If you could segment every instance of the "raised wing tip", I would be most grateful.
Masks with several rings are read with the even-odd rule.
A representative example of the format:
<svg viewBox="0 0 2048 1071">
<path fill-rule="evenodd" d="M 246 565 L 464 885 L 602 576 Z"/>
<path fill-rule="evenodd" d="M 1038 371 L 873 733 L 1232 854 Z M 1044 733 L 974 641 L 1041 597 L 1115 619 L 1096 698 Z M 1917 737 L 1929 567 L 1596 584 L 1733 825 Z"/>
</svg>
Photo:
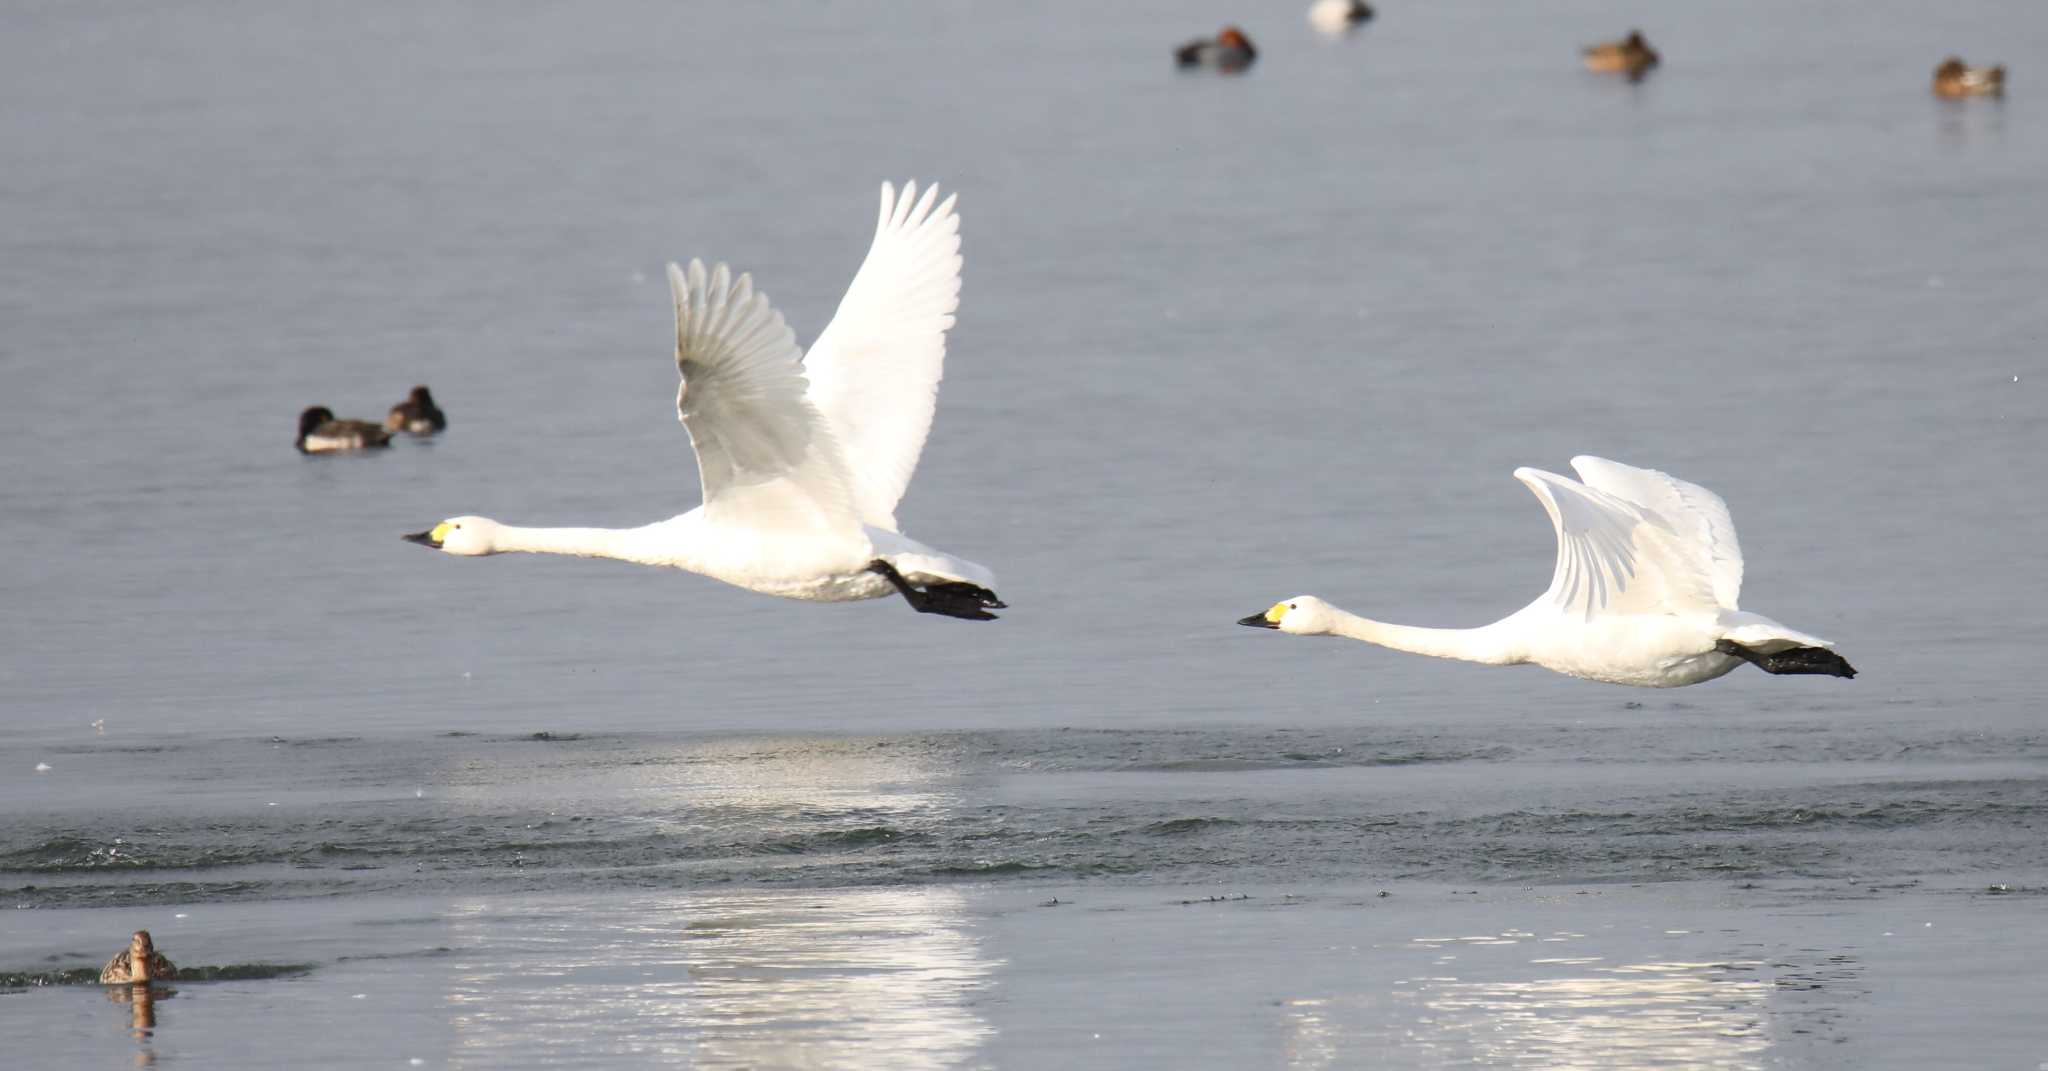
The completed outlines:
<svg viewBox="0 0 2048 1071">
<path fill-rule="evenodd" d="M 916 179 L 906 179 L 902 185 L 899 197 L 895 184 L 885 180 L 881 186 L 880 214 L 884 223 L 901 225 L 914 218 L 940 217 L 950 215 L 957 200 L 957 193 L 949 193 L 934 211 L 932 207 L 940 189 L 938 181 L 922 186 L 922 200 L 919 196 L 921 186 Z"/>
</svg>

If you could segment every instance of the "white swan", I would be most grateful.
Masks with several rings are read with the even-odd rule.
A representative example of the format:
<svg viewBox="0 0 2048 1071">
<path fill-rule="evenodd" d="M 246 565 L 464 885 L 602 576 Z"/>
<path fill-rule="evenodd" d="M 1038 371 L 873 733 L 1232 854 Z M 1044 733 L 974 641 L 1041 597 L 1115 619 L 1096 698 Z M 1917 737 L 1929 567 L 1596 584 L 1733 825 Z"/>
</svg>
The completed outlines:
<svg viewBox="0 0 2048 1071">
<path fill-rule="evenodd" d="M 1542 500 L 1556 530 L 1559 551 L 1549 590 L 1525 608 L 1493 624 L 1473 629 L 1420 628 L 1382 623 L 1351 614 L 1309 595 L 1283 601 L 1238 623 L 1302 635 L 1339 635 L 1407 652 L 1499 665 L 1533 663 L 1566 675 L 1625 685 L 1671 688 L 1715 679 L 1747 661 L 1773 674 L 1856 675 L 1830 643 L 1736 607 L 1744 567 L 1728 507 L 1715 493 L 1663 473 L 1583 455 L 1570 462 L 1584 483 L 1528 467 L 1513 473 Z"/>
<path fill-rule="evenodd" d="M 454 517 L 405 538 L 455 555 L 482 555 L 518 551 L 613 558 L 692 571 L 761 593 L 814 601 L 851 601 L 901 593 L 918 611 L 986 621 L 1003 605 L 990 589 L 993 575 L 982 566 L 946 555 L 898 533 L 894 512 L 918 461 L 933 415 L 949 329 L 958 303 L 962 261 L 954 197 L 936 204 L 936 185 L 919 197 L 914 183 L 906 183 L 901 197 L 885 182 L 874 241 L 831 322 L 804 357 L 789 327 L 744 273 L 735 280 L 726 265 L 668 266 L 677 319 L 678 411 L 697 454 L 704 504 L 671 519 L 632 529 L 515 527 L 477 516 Z"/>
</svg>

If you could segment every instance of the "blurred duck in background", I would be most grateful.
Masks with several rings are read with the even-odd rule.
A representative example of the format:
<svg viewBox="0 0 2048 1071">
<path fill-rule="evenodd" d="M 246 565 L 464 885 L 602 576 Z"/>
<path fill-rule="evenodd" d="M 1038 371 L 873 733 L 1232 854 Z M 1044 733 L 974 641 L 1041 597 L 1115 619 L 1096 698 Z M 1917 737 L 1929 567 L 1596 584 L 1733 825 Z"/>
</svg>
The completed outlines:
<svg viewBox="0 0 2048 1071">
<path fill-rule="evenodd" d="M 1235 26 L 1226 26 L 1212 39 L 1207 38 L 1191 41 L 1177 49 L 1175 55 L 1178 66 L 1182 68 L 1212 68 L 1227 73 L 1242 72 L 1256 60 L 1256 49 L 1241 29 Z"/>
<path fill-rule="evenodd" d="M 384 428 L 391 433 L 403 431 L 415 436 L 429 436 L 445 430 L 447 423 L 444 413 L 437 407 L 427 386 L 421 385 L 414 387 L 407 399 L 393 406 L 387 415 Z"/>
<path fill-rule="evenodd" d="M 1932 88 L 1935 96 L 1952 99 L 1976 96 L 1998 96 L 2003 94 L 2005 70 L 2003 65 L 1986 68 L 1968 66 L 1959 56 L 1950 56 L 1937 67 L 1933 75 Z"/>
<path fill-rule="evenodd" d="M 1332 36 L 1344 34 L 1373 18 L 1374 10 L 1363 0 L 1315 0 L 1308 9 L 1307 19 L 1313 29 Z"/>
<path fill-rule="evenodd" d="M 366 421 L 336 419 L 331 410 L 323 406 L 314 406 L 302 411 L 295 447 L 301 452 L 308 454 L 339 452 L 389 446 L 390 434 L 384 427 Z"/>
<path fill-rule="evenodd" d="M 1583 61 L 1587 70 L 1598 73 L 1624 73 L 1632 82 L 1639 81 L 1660 62 L 1659 54 L 1650 47 L 1640 31 L 1634 30 L 1623 40 L 1600 43 L 1583 49 Z"/>
</svg>

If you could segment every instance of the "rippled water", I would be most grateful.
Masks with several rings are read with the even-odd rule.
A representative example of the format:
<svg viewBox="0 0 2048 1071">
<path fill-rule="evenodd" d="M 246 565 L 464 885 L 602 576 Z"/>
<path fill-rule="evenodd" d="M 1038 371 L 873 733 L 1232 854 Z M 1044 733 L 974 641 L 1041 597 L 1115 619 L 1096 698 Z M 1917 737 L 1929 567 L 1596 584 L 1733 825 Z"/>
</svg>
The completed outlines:
<svg viewBox="0 0 2048 1071">
<path fill-rule="evenodd" d="M 234 1039 L 275 1030 L 315 1063 L 799 1065 L 1340 1066 L 1394 1046 L 1415 1066 L 1514 1064 L 1911 1067 L 1963 1050 L 2012 1065 L 2033 1053 L 2048 792 L 2041 454 L 2048 126 L 2026 87 L 2048 23 L 2033 7 L 1765 4 L 1625 11 L 1600 3 L 1395 5 L 1351 41 L 1315 39 L 1294 12 L 1227 5 L 700 5 L 628 1 L 591 8 L 16 5 L 0 52 L 0 904 L 0 1037 L 63 1065 L 140 1052 L 220 1067 L 256 1058 Z M 805 606 L 609 562 L 434 557 L 395 538 L 452 513 L 543 523 L 641 524 L 695 504 L 695 468 L 674 418 L 664 261 L 701 255 L 749 268 L 807 341 L 822 327 L 866 244 L 875 184 L 909 176 L 960 190 L 967 270 L 937 422 L 901 516 L 912 535 L 993 566 L 1011 611 L 986 627 L 917 616 L 895 601 Z M 1478 625 L 1532 598 L 1551 566 L 1548 527 L 1509 471 L 1583 452 L 1668 468 L 1728 498 L 1749 557 L 1743 605 L 1836 640 L 1862 673 L 1854 682 L 1737 675 L 1678 693 L 1645 693 L 1236 629 L 1232 620 L 1298 591 L 1415 624 Z M 372 457 L 304 459 L 288 448 L 302 406 L 372 417 L 424 380 L 452 415 L 448 434 Z M 76 981 L 143 924 L 201 979 L 114 1009 Z M 1244 78 L 1176 76 L 1170 45 L 1241 20 L 1262 54 Z M 1641 21 L 1666 65 L 1637 86 L 1578 71 L 1573 49 Z M 2015 67 L 2008 101 L 1935 102 L 1926 75 L 1946 52 Z"/>
<path fill-rule="evenodd" d="M 117 906 L 395 893 L 596 891 L 678 886 L 860 886 L 969 880 L 1227 883 L 1253 873 L 1263 882 L 1639 882 L 1706 878 L 1767 880 L 2048 871 L 2048 786 L 2038 773 L 2048 745 L 2040 736 L 1928 732 L 1878 743 L 1811 722 L 1761 728 L 1739 743 L 1702 750 L 1670 747 L 1667 728 L 1494 728 L 1487 732 L 1288 730 L 1145 732 L 1081 729 L 874 736 L 676 737 L 577 735 L 169 742 L 142 747 L 86 746 L 52 750 L 54 790 L 12 797 L 0 823 L 0 871 L 18 880 L 17 907 Z M 65 794 L 62 785 L 120 786 Z"/>
</svg>

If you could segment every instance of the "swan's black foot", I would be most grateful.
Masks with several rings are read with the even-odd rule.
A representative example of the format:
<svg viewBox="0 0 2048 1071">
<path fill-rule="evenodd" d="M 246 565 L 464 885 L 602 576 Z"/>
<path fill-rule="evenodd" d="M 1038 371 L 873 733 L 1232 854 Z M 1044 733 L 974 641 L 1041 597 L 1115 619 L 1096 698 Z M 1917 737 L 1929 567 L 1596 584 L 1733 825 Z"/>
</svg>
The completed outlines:
<svg viewBox="0 0 2048 1071">
<path fill-rule="evenodd" d="M 1813 647 L 1799 647 L 1771 654 L 1765 654 L 1724 639 L 1716 644 L 1716 651 L 1747 661 L 1768 673 L 1786 675 L 1805 674 L 1828 675 L 1854 679 L 1856 671 L 1842 656 L 1828 649 Z"/>
<path fill-rule="evenodd" d="M 867 568 L 888 580 L 915 610 L 968 620 L 996 620 L 997 616 L 985 611 L 1007 607 L 991 590 L 967 582 L 951 581 L 927 584 L 923 589 L 912 585 L 887 560 L 875 559 Z"/>
</svg>

